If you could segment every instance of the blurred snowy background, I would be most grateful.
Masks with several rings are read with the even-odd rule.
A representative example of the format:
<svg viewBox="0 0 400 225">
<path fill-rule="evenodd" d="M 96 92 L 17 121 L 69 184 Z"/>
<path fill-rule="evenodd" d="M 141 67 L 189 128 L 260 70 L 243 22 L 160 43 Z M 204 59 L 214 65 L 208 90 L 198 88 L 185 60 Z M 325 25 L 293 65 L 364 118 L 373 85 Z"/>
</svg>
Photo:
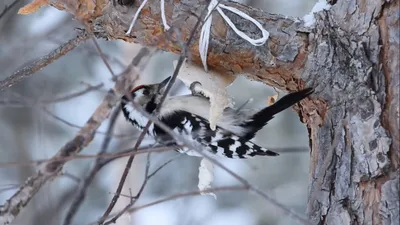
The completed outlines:
<svg viewBox="0 0 400 225">
<path fill-rule="evenodd" d="M 44 108 L 65 120 L 79 126 L 83 125 L 100 102 L 106 91 L 113 85 L 110 74 L 94 48 L 93 42 L 89 40 L 46 68 L 15 86 L 0 93 L 0 163 L 13 162 L 24 162 L 29 160 L 49 158 L 55 154 L 61 146 L 73 137 L 78 129 L 70 126 L 55 119 L 45 112 Z M 294 147 L 299 149 L 299 153 L 283 153 L 280 157 L 245 160 L 220 160 L 228 167 L 262 189 L 280 202 L 299 213 L 304 215 L 307 199 L 308 167 L 309 154 L 306 128 L 290 108 L 277 116 L 255 139 L 256 143 L 268 148 L 281 147 Z M 268 224 L 291 225 L 296 223 L 280 211 L 257 196 L 245 191 L 217 193 L 217 201 L 209 196 L 197 196 L 182 198 L 156 205 L 122 217 L 116 224 L 149 225 L 264 225 Z M 81 26 L 68 14 L 50 7 L 43 8 L 37 13 L 26 16 L 16 15 L 17 10 L 28 2 L 20 0 L 0 19 L 0 79 L 3 79 L 31 61 L 47 53 L 75 36 L 74 28 Z M 41 189 L 13 224 L 24 225 L 46 224 L 51 225 L 62 224 L 67 210 L 79 187 L 79 181 L 68 176 L 61 176 Z M 142 196 L 136 205 L 140 205 L 178 193 L 197 190 L 199 158 L 185 156 L 181 156 L 169 164 L 150 180 Z M 112 162 L 101 170 L 90 187 L 84 203 L 75 217 L 72 224 L 87 224 L 95 221 L 103 214 L 111 199 L 126 163 L 127 157 Z M 248 107 L 262 108 L 266 106 L 267 97 L 275 94 L 273 89 L 262 84 L 241 77 L 229 88 L 238 105 L 250 98 L 255 99 Z M 243 0 L 241 2 L 261 8 L 269 12 L 301 17 L 310 11 L 317 0 Z M 36 170 L 36 166 L 28 165 L 0 166 L 0 205 L 12 195 L 20 184 Z M 115 72 L 121 72 L 140 49 L 139 45 L 125 43 L 121 41 L 106 41 L 98 40 Z M 141 83 L 158 82 L 173 73 L 172 61 L 178 56 L 163 52 L 155 55 L 141 74 Z M 136 157 L 127 181 L 122 193 L 128 195 L 130 191 L 135 195 L 142 182 L 146 158 L 143 154 Z M 87 88 L 82 82 L 93 85 L 105 84 L 101 89 L 71 100 L 53 104 L 26 104 L 69 94 Z M 93 164 L 94 159 L 73 160 L 64 167 L 64 172 L 78 178 L 87 175 Z M 222 186 L 238 184 L 236 180 L 221 170 L 216 169 L 214 186 Z M 135 138 L 125 138 L 112 139 L 110 150 L 121 150 L 133 146 Z M 151 169 L 157 167 L 178 153 L 172 152 L 152 154 Z M 114 132 L 120 134 L 136 133 L 134 129 L 120 115 Z M 105 135 L 97 134 L 94 141 L 82 152 L 86 154 L 96 154 Z M 121 197 L 115 210 L 121 209 L 129 202 L 128 198 Z M 14 1 L 6 0 L 0 2 L 0 15 L 5 5 L 11 5 Z M 100 127 L 99 131 L 105 131 L 107 127 L 107 122 Z"/>
</svg>

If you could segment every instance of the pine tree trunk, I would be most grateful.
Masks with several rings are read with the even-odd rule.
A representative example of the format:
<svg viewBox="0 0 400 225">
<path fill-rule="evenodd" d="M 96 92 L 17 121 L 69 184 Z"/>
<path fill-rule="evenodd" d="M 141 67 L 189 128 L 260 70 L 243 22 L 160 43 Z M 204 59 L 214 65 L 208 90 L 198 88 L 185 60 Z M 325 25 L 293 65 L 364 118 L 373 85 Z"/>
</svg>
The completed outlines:
<svg viewBox="0 0 400 225">
<path fill-rule="evenodd" d="M 223 3 L 243 11 L 262 23 L 270 33 L 270 38 L 264 46 L 256 47 L 251 45 L 237 36 L 216 11 L 213 15 L 213 25 L 208 57 L 208 63 L 211 68 L 223 73 L 244 74 L 251 79 L 262 81 L 269 85 L 290 91 L 298 90 L 307 87 L 315 87 L 316 93 L 297 107 L 301 120 L 308 126 L 310 138 L 310 188 L 307 212 L 313 224 L 328 224 L 332 225 L 353 224 L 399 224 L 399 177 L 400 142 L 399 135 L 399 25 L 399 0 L 393 0 L 333 0 L 331 10 L 317 13 L 315 27 L 305 27 L 302 21 L 282 15 L 272 15 L 253 8 L 235 3 Z M 57 8 L 68 11 L 80 19 L 89 23 L 91 28 L 98 38 L 117 39 L 153 46 L 178 54 L 182 49 L 182 41 L 186 41 L 198 17 L 207 5 L 207 1 L 187 0 L 166 1 L 166 14 L 168 24 L 176 29 L 164 32 L 161 20 L 160 1 L 149 1 L 142 11 L 130 37 L 125 35 L 131 19 L 142 1 L 137 1 L 131 6 L 114 5 L 106 0 L 97 0 L 94 7 L 86 0 L 52 0 L 52 5 Z M 259 31 L 254 25 L 231 13 L 225 12 L 237 27 L 254 37 L 260 37 Z M 197 32 L 196 39 L 189 48 L 189 56 L 193 63 L 200 64 Z"/>
<path fill-rule="evenodd" d="M 318 95 L 326 102 L 327 110 L 320 114 L 320 124 L 307 122 L 310 128 L 311 161 L 310 168 L 310 190 L 308 208 L 308 214 L 315 224 L 400 224 L 399 209 L 399 96 L 399 1 L 388 2 L 375 0 L 365 1 L 338 1 L 329 12 L 321 14 L 316 31 L 312 36 L 312 42 L 309 47 L 310 52 L 303 79 L 308 80 L 321 90 Z"/>
</svg>

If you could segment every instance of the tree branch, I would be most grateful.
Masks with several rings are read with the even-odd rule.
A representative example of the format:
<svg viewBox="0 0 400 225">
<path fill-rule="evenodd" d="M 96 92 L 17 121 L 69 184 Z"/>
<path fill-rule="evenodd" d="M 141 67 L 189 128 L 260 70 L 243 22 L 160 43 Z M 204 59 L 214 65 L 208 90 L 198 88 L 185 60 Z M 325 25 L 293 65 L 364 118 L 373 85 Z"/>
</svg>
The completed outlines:
<svg viewBox="0 0 400 225">
<path fill-rule="evenodd" d="M 165 202 L 177 199 L 184 197 L 192 196 L 196 196 L 199 195 L 204 192 L 212 192 L 212 193 L 225 191 L 234 191 L 249 190 L 249 187 L 245 186 L 229 186 L 225 187 L 218 187 L 207 189 L 203 191 L 194 191 L 183 193 L 179 193 L 153 202 L 149 203 L 136 207 L 131 208 L 126 212 L 128 213 L 132 213 L 148 207 L 156 205 Z"/>
<path fill-rule="evenodd" d="M 211 39 L 208 56 L 208 66 L 222 73 L 238 74 L 244 73 L 253 79 L 262 81 L 273 86 L 283 88 L 291 91 L 301 89 L 305 83 L 300 79 L 307 58 L 308 34 L 312 30 L 304 26 L 302 21 L 286 16 L 269 14 L 257 9 L 234 2 L 224 2 L 224 4 L 238 9 L 251 16 L 261 23 L 271 35 L 264 46 L 256 47 L 243 40 L 239 39 L 218 13 L 213 14 L 213 23 L 211 33 Z M 121 39 L 125 41 L 139 43 L 146 46 L 152 46 L 175 53 L 180 53 L 183 47 L 180 43 L 179 36 L 183 39 L 187 40 L 198 18 L 204 18 L 201 14 L 207 7 L 206 1 L 175 1 L 171 4 L 165 4 L 166 16 L 169 24 L 175 29 L 179 30 L 180 35 L 168 35 L 169 31 L 164 33 L 158 1 L 149 1 L 144 7 L 130 36 L 124 35 L 135 12 L 142 1 L 136 1 L 132 6 L 128 6 L 123 10 L 122 6 L 118 5 L 114 7 L 111 1 L 96 1 L 96 10 L 100 13 L 93 14 L 82 4 L 83 0 L 77 0 L 66 9 L 64 1 L 59 0 L 50 2 L 54 7 L 65 10 L 80 18 L 85 18 L 89 21 L 93 21 L 92 25 L 94 32 L 97 36 L 111 40 Z M 238 28 L 245 31 L 247 35 L 254 37 L 261 37 L 258 29 L 251 22 L 244 22 L 243 18 L 231 13 L 226 13 Z M 195 64 L 201 64 L 197 45 L 190 45 L 188 54 Z M 193 43 L 197 43 L 200 36 L 196 35 Z M 167 34 L 169 38 L 165 38 Z"/>
<path fill-rule="evenodd" d="M 102 219 L 106 220 L 105 219 L 108 217 L 109 213 L 106 217 L 103 216 L 100 220 L 99 224 L 109 225 L 115 223 L 120 216 L 122 216 L 125 211 L 126 210 L 133 205 L 134 205 L 141 195 L 142 195 L 143 191 L 147 184 L 149 179 L 148 174 L 149 174 L 150 162 L 150 152 L 147 156 L 146 168 L 145 169 L 144 180 L 142 183 L 141 187 L 140 187 L 138 192 L 135 197 L 131 197 L 131 199 L 130 203 L 126 206 L 110 220 L 103 223 Z M 121 194 L 119 193 L 118 193 L 119 195 Z"/>
<path fill-rule="evenodd" d="M 0 105 L 4 105 L 8 107 L 28 107 L 26 106 L 34 107 L 38 105 L 38 104 L 42 105 L 51 104 L 57 103 L 70 100 L 81 96 L 92 91 L 100 89 L 103 85 L 104 84 L 100 84 L 94 86 L 90 85 L 85 89 L 78 92 L 73 93 L 63 96 L 52 99 L 45 99 L 37 101 L 31 100 L 33 99 L 25 100 L 26 99 L 20 100 L 13 100 L 15 99 L 8 100 L 0 99 Z"/>
<path fill-rule="evenodd" d="M 176 159 L 182 156 L 184 154 L 180 154 L 168 160 L 164 163 L 158 167 L 151 173 L 149 173 L 149 157 L 148 160 L 147 161 L 145 173 L 144 180 L 137 194 L 133 197 L 131 197 L 131 202 L 127 205 L 121 210 L 111 219 L 105 223 L 103 224 L 106 225 L 116 223 L 117 219 L 130 210 L 140 197 L 148 181 L 155 175 L 163 168 L 170 163 Z M 148 157 L 150 156 L 150 151 Z"/>
<path fill-rule="evenodd" d="M 246 190 L 250 189 L 246 186 L 228 186 L 224 187 L 218 187 L 207 189 L 203 191 L 193 191 L 175 194 L 146 204 L 135 207 L 131 207 L 134 205 L 130 205 L 126 207 L 120 211 L 114 214 L 112 214 L 108 217 L 115 216 L 113 217 L 119 216 L 119 217 L 123 215 L 125 213 L 132 213 L 155 205 L 174 200 L 185 197 L 202 195 L 200 194 L 204 192 L 204 191 L 209 192 L 215 193 L 217 192 L 238 191 Z M 100 221 L 98 221 L 94 223 L 90 223 L 90 225 L 100 224 Z"/>
<path fill-rule="evenodd" d="M 12 86 L 33 74 L 34 73 L 42 69 L 56 60 L 63 56 L 76 47 L 84 41 L 88 39 L 89 37 L 85 31 L 80 31 L 76 37 L 70 40 L 51 52 L 46 55 L 39 58 L 35 60 L 27 66 L 23 67 L 23 68 L 18 70 L 13 74 L 5 79 L 0 81 L 0 91 Z"/>
<path fill-rule="evenodd" d="M 170 151 L 179 146 L 155 147 L 151 147 L 147 147 L 139 148 L 137 152 L 133 152 L 133 148 L 126 149 L 116 153 L 101 153 L 93 155 L 89 154 L 84 154 L 76 155 L 60 158 L 55 158 L 35 160 L 26 161 L 22 161 L 8 162 L 0 163 L 1 168 L 13 167 L 24 166 L 39 166 L 44 163 L 57 162 L 66 162 L 74 160 L 91 159 L 101 159 L 101 165 L 106 164 L 111 160 L 109 159 L 114 159 L 128 156 L 141 154 L 161 152 Z"/>
<path fill-rule="evenodd" d="M 13 3 L 8 6 L 6 5 L 4 9 L 0 14 L 0 19 L 4 16 L 5 16 L 8 11 L 12 8 L 19 2 L 21 1 L 19 0 L 15 0 Z"/>
<path fill-rule="evenodd" d="M 35 175 L 29 177 L 16 193 L 3 205 L 0 208 L 0 224 L 10 224 L 14 219 L 44 184 L 56 177 L 66 162 L 61 160 L 52 162 L 44 163 Z M 113 90 L 110 90 L 85 125 L 77 134 L 73 139 L 65 144 L 52 159 L 62 159 L 69 156 L 73 156 L 77 154 L 93 140 L 96 130 L 109 115 L 112 109 L 116 104 L 119 99 L 118 99 Z"/>
<path fill-rule="evenodd" d="M 102 159 L 97 157 L 94 165 L 93 168 L 90 173 L 85 179 L 78 193 L 75 197 L 68 211 L 64 220 L 64 225 L 68 225 L 71 224 L 73 218 L 80 206 L 83 202 L 86 194 L 87 189 L 94 179 L 95 176 L 102 167 L 104 164 Z M 117 118 L 120 113 L 120 111 L 119 107 L 117 107 L 112 114 L 110 118 L 110 121 L 106 132 L 107 136 L 104 138 L 99 154 L 103 154 L 106 153 L 110 142 L 111 142 L 111 135 L 113 132 L 115 124 Z"/>
</svg>

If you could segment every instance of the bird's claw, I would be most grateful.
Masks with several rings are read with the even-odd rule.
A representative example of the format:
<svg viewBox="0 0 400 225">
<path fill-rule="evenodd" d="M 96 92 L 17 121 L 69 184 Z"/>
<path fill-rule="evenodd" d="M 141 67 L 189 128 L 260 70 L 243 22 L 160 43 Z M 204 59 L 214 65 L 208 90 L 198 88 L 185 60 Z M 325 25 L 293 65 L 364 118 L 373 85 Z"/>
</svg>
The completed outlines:
<svg viewBox="0 0 400 225">
<path fill-rule="evenodd" d="M 199 86 L 203 86 L 202 85 L 200 82 L 196 81 L 195 81 L 191 83 L 189 88 L 192 94 L 192 95 L 196 95 L 205 96 L 201 93 L 202 92 L 195 89 Z"/>
</svg>

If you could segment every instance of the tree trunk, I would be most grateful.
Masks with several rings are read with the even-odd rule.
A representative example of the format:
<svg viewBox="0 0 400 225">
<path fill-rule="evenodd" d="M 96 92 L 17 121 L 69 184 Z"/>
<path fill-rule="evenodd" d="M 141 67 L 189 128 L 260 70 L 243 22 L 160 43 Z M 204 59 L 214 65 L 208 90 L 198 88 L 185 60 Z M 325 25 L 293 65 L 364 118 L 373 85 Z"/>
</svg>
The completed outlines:
<svg viewBox="0 0 400 225">
<path fill-rule="evenodd" d="M 317 92 L 309 99 L 304 101 L 297 109 L 301 119 L 309 129 L 311 153 L 310 174 L 310 191 L 307 212 L 313 224 L 399 224 L 399 157 L 400 153 L 399 122 L 399 25 L 399 0 L 336 0 L 329 11 L 317 13 L 315 27 L 305 27 L 303 22 L 283 15 L 272 15 L 250 7 L 230 2 L 225 4 L 241 10 L 260 22 L 271 33 L 266 45 L 256 47 L 237 36 L 216 11 L 213 15 L 213 23 L 208 58 L 209 67 L 222 73 L 245 74 L 248 78 L 261 81 L 269 85 L 290 91 L 298 90 L 307 87 L 314 87 Z M 207 1 L 187 0 L 167 0 L 165 4 L 167 23 L 174 28 L 165 33 L 161 21 L 160 1 L 149 1 L 143 9 L 130 36 L 125 35 L 131 19 L 142 1 L 137 1 L 131 6 L 112 5 L 112 1 L 97 0 L 94 6 L 91 0 L 52 0 L 51 4 L 57 8 L 68 11 L 87 23 L 98 38 L 119 39 L 155 47 L 178 54 L 182 49 L 182 41 L 187 41 L 200 13 L 207 7 Z M 252 37 L 261 37 L 258 29 L 251 23 L 232 13 L 226 12 L 236 26 Z M 195 40 L 189 47 L 189 56 L 193 63 L 200 64 L 197 32 Z"/>
<path fill-rule="evenodd" d="M 321 125 L 307 123 L 310 128 L 311 161 L 310 170 L 310 190 L 308 212 L 311 219 L 319 224 L 399 224 L 399 66 L 399 16 L 398 11 L 399 1 L 386 2 L 373 0 L 369 1 L 339 1 L 328 13 L 323 13 L 311 37 L 313 43 L 308 47 L 310 52 L 303 76 L 322 91 L 317 95 L 327 103 L 327 109 L 321 117 Z"/>
</svg>

